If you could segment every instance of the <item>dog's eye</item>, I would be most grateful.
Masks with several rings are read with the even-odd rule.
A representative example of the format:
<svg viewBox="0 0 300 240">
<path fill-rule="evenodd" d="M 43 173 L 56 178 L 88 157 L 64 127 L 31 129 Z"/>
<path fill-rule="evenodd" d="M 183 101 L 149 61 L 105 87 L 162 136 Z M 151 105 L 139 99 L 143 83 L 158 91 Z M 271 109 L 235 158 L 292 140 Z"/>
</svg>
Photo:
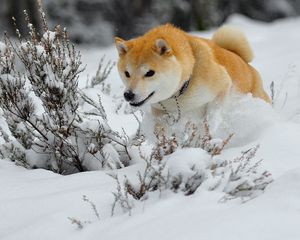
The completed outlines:
<svg viewBox="0 0 300 240">
<path fill-rule="evenodd" d="M 128 78 L 130 78 L 130 75 L 128 71 L 125 71 L 125 76 Z"/>
<path fill-rule="evenodd" d="M 145 75 L 145 77 L 150 77 L 154 75 L 155 73 L 155 71 L 151 70 L 149 70 Z"/>
</svg>

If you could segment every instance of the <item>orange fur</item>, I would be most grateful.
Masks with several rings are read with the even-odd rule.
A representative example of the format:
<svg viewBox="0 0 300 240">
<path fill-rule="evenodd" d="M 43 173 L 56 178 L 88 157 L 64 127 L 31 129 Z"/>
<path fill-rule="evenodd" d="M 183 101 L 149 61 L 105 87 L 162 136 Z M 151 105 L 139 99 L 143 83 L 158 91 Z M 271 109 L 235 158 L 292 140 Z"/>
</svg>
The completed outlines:
<svg viewBox="0 0 300 240">
<path fill-rule="evenodd" d="M 215 43 L 221 47 L 233 52 L 240 56 L 244 61 L 248 63 L 252 61 L 254 57 L 251 47 L 245 36 L 238 28 L 231 26 L 225 26 L 227 25 L 220 27 L 214 34 L 212 39 Z"/>
</svg>

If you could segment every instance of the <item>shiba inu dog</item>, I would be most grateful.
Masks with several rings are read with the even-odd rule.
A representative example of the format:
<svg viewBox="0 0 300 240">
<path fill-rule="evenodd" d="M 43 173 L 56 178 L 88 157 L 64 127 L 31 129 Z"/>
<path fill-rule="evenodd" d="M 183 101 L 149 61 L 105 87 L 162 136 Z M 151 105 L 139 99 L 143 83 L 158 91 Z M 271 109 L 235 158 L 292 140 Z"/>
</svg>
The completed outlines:
<svg viewBox="0 0 300 240">
<path fill-rule="evenodd" d="M 124 95 L 125 100 L 129 102 L 131 106 L 139 107 L 151 103 L 152 111 L 156 116 L 169 112 L 175 112 L 180 106 L 181 112 L 192 111 L 214 101 L 221 101 L 233 89 L 241 93 L 252 93 L 253 97 L 258 97 L 270 103 L 270 99 L 264 90 L 259 73 L 249 64 L 253 58 L 253 53 L 245 36 L 239 29 L 229 26 L 223 26 L 216 31 L 211 40 L 190 35 L 170 24 L 166 24 L 155 28 L 140 37 L 126 41 L 120 38 L 116 37 L 115 42 L 119 55 L 118 67 L 119 73 L 126 87 Z"/>
</svg>

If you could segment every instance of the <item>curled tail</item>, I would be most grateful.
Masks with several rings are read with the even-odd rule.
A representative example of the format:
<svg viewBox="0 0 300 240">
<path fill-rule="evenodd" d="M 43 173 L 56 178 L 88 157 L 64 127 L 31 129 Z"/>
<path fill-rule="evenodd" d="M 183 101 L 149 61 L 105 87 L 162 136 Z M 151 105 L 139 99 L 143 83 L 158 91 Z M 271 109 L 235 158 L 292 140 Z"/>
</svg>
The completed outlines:
<svg viewBox="0 0 300 240">
<path fill-rule="evenodd" d="M 235 27 L 231 26 L 223 26 L 217 30 L 214 34 L 212 39 L 215 43 L 221 47 L 233 52 L 240 56 L 242 59 L 248 63 L 252 61 L 254 57 L 253 52 L 248 41 L 247 41 L 246 37 L 243 32 L 239 29 Z"/>
</svg>

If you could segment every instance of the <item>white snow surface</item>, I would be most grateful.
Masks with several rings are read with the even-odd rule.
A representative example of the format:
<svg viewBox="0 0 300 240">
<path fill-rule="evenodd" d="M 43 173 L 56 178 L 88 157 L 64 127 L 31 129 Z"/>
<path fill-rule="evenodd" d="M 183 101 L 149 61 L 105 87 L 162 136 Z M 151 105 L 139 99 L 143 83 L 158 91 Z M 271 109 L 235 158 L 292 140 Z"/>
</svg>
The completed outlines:
<svg viewBox="0 0 300 240">
<path fill-rule="evenodd" d="M 271 82 L 275 83 L 275 100 L 273 109 L 261 101 L 248 96 L 225 104 L 222 108 L 214 111 L 217 116 L 212 128 L 217 137 L 223 137 L 232 132 L 236 132 L 236 140 L 222 153 L 222 157 L 230 159 L 239 156 L 240 152 L 260 144 L 256 159 L 263 159 L 263 167 L 271 172 L 274 180 L 266 189 L 264 193 L 253 199 L 244 203 L 238 199 L 220 203 L 219 201 L 225 194 L 219 191 L 210 191 L 200 188 L 193 195 L 185 196 L 180 192 L 176 194 L 169 191 L 151 193 L 148 199 L 135 205 L 130 216 L 119 209 L 111 217 L 111 207 L 114 199 L 112 194 L 116 189 L 116 182 L 107 173 L 117 174 L 121 178 L 125 175 L 131 179 L 136 178 L 137 171 L 143 169 L 144 163 L 135 159 L 131 166 L 118 170 L 85 172 L 67 176 L 62 176 L 42 169 L 30 170 L 24 169 L 5 159 L 0 160 L 0 240 L 89 239 L 103 239 L 107 240 L 122 239 L 138 239 L 191 240 L 195 239 L 216 240 L 300 240 L 300 234 L 300 49 L 299 45 L 300 39 L 300 18 L 282 20 L 267 24 L 253 21 L 234 14 L 227 22 L 240 27 L 247 35 L 256 55 L 253 65 L 259 70 L 264 81 L 265 89 L 269 90 Z M 130 114 L 125 114 L 127 107 L 118 105 L 118 99 L 122 99 L 123 87 L 115 66 L 107 81 L 112 86 L 110 95 L 103 95 L 102 99 L 110 126 L 121 131 L 123 127 L 130 136 L 135 130 L 138 124 Z M 87 75 L 92 76 L 96 71 L 98 62 L 104 53 L 108 59 L 117 61 L 117 53 L 113 46 L 106 49 L 82 49 L 83 62 L 88 66 L 80 81 L 80 88 L 86 85 Z M 206 159 L 207 155 L 194 149 L 176 152 L 172 156 L 174 164 L 169 166 L 174 172 L 189 171 L 188 167 L 200 157 Z M 101 219 L 97 218 L 89 204 L 82 200 L 84 194 L 95 204 Z M 83 229 L 78 229 L 67 217 L 75 218 L 83 222 Z M 97 97 L 98 85 L 88 95 Z M 207 37 L 212 35 L 212 31 L 203 33 L 192 33 Z"/>
</svg>

